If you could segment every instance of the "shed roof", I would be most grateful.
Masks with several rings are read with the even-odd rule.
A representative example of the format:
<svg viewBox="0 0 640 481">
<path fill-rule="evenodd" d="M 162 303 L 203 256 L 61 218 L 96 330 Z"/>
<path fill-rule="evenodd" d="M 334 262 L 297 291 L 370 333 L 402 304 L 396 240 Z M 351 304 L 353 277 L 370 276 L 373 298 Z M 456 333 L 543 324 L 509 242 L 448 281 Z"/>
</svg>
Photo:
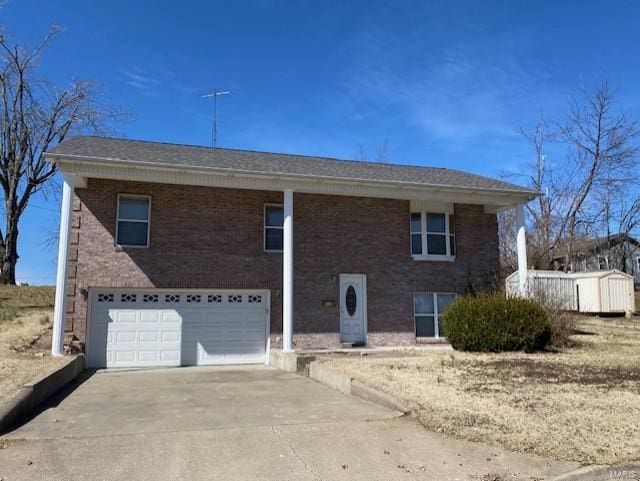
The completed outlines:
<svg viewBox="0 0 640 481">
<path fill-rule="evenodd" d="M 600 278 L 615 275 L 626 277 L 633 278 L 633 276 L 618 270 L 608 270 L 604 271 L 598 271 L 580 272 L 570 273 L 571 277 L 578 278 Z"/>
</svg>

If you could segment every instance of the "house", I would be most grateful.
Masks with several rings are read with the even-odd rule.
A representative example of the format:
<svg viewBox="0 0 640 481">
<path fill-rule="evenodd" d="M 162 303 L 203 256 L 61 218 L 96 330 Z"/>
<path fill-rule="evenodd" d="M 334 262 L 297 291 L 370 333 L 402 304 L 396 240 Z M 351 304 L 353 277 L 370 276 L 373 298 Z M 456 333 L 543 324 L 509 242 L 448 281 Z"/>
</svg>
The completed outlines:
<svg viewBox="0 0 640 481">
<path fill-rule="evenodd" d="M 443 337 L 439 315 L 457 292 L 491 288 L 498 266 L 497 211 L 517 207 L 521 226 L 519 234 L 520 258 L 526 259 L 521 206 L 539 194 L 532 190 L 493 179 L 449 169 L 338 160 L 326 158 L 94 137 L 77 137 L 64 142 L 46 154 L 64 177 L 52 353 L 62 354 L 65 331 L 83 342 L 90 366 L 103 367 L 244 363 L 264 362 L 269 349 L 331 348 L 343 345 L 412 345 L 421 339 Z M 526 261 L 520 265 L 526 275 Z"/>
<path fill-rule="evenodd" d="M 556 256 L 553 260 L 554 268 L 558 270 L 563 270 L 567 269 L 574 272 L 619 270 L 633 276 L 636 287 L 640 286 L 640 243 L 630 235 L 620 233 L 605 237 L 581 239 L 574 242 L 570 259 L 568 254 Z"/>
</svg>

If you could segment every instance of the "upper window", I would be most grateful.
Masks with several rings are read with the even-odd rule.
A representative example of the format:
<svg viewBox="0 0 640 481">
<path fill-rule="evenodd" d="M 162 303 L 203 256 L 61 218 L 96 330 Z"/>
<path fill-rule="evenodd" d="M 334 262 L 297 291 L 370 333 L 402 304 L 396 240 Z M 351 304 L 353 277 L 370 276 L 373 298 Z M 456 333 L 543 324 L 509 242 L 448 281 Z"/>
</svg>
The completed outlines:
<svg viewBox="0 0 640 481">
<path fill-rule="evenodd" d="M 411 212 L 410 228 L 411 236 L 411 252 L 412 256 L 416 257 L 449 259 L 455 257 L 455 233 L 454 228 L 455 224 L 453 215 L 442 212 L 431 212 L 426 210 Z"/>
<path fill-rule="evenodd" d="M 414 317 L 416 333 L 416 337 L 431 337 L 440 338 L 445 337 L 445 334 L 441 318 L 442 314 L 448 306 L 455 298 L 455 294 L 449 293 L 422 292 L 414 294 Z"/>
<path fill-rule="evenodd" d="M 118 196 L 117 215 L 116 241 L 119 246 L 130 247 L 148 247 L 149 243 L 150 200 L 150 197 L 145 195 L 135 195 L 121 194 Z"/>
<path fill-rule="evenodd" d="M 282 205 L 266 204 L 264 210 L 264 247 L 265 251 L 279 252 L 283 250 L 283 220 L 284 218 Z"/>
</svg>

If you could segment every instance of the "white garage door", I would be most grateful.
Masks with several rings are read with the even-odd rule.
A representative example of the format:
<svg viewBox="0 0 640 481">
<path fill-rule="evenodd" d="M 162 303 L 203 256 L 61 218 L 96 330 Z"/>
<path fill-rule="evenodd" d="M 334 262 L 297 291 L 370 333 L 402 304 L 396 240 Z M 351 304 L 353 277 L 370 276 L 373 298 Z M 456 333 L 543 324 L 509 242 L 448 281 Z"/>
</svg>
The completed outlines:
<svg viewBox="0 0 640 481">
<path fill-rule="evenodd" d="M 92 367 L 125 367 L 255 363 L 263 363 L 265 358 L 269 311 L 269 291 L 227 290 L 183 290 L 91 289 L 87 347 L 88 365 Z"/>
</svg>

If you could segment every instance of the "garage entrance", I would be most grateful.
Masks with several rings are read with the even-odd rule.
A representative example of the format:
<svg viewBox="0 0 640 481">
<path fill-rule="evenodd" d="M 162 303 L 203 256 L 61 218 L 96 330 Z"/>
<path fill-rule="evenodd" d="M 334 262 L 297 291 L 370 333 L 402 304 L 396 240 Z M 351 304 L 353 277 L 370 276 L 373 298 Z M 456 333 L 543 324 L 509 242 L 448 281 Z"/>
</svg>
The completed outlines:
<svg viewBox="0 0 640 481">
<path fill-rule="evenodd" d="M 89 367 L 129 367 L 264 363 L 268 339 L 270 294 L 268 290 L 130 289 L 91 289 L 88 320 L 87 353 Z"/>
</svg>

